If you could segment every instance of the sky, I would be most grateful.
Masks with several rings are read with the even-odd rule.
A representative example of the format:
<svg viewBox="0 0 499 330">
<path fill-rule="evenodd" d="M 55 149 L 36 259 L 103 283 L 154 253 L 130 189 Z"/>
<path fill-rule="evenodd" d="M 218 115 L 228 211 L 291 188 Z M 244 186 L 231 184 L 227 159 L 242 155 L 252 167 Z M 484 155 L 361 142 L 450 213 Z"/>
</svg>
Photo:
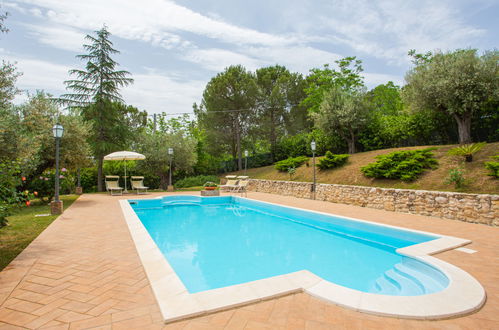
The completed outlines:
<svg viewBox="0 0 499 330">
<path fill-rule="evenodd" d="M 0 36 L 0 58 L 16 64 L 22 75 L 18 80 L 17 86 L 26 92 L 16 98 L 16 104 L 25 101 L 28 94 L 42 89 L 56 97 L 66 92 L 63 82 L 70 78 L 67 70 L 84 67 L 84 63 L 74 57 L 83 53 L 84 37 L 105 25 L 112 34 L 111 40 L 121 53 L 114 57 L 121 69 L 130 71 L 135 82 L 121 91 L 125 102 L 151 113 L 191 113 L 193 102 L 199 103 L 204 89 L 209 80 L 230 65 L 243 64 L 249 71 L 277 64 L 286 66 L 290 71 L 307 74 L 309 70 L 348 56 L 355 56 L 363 61 L 365 83 L 369 88 L 391 81 L 403 86 L 405 73 L 412 67 L 407 52 L 413 48 L 419 53 L 437 50 L 447 51 L 459 48 L 476 48 L 482 51 L 497 48 L 499 43 L 499 0 L 328 0 L 276 0 L 270 1 L 200 0 L 10 0 L 0 2 L 1 9 L 10 13 L 5 23 L 10 32 Z"/>
</svg>

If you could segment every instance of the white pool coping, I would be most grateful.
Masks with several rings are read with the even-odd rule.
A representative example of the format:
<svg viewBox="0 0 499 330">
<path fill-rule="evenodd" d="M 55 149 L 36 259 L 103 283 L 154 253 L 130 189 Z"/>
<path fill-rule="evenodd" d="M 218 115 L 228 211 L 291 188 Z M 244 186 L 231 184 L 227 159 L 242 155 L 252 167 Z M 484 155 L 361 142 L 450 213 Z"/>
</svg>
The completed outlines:
<svg viewBox="0 0 499 330">
<path fill-rule="evenodd" d="M 429 235 L 438 236 L 438 239 L 398 249 L 397 253 L 418 259 L 442 271 L 449 279 L 449 286 L 440 292 L 417 296 L 391 296 L 368 293 L 344 287 L 325 280 L 306 270 L 216 289 L 190 294 L 167 260 L 163 255 L 147 231 L 127 200 L 119 200 L 127 224 L 146 273 L 160 308 L 165 323 L 176 321 L 232 308 L 297 292 L 304 292 L 334 304 L 362 312 L 378 315 L 414 319 L 442 319 L 470 313 L 480 308 L 486 300 L 485 290 L 477 280 L 465 271 L 430 255 L 472 243 L 468 240 L 377 223 L 369 221 L 340 216 L 347 219 Z M 259 202 L 328 215 L 334 214 L 315 211 L 255 200 Z M 205 197 L 195 196 L 201 198 L 213 198 Z"/>
</svg>

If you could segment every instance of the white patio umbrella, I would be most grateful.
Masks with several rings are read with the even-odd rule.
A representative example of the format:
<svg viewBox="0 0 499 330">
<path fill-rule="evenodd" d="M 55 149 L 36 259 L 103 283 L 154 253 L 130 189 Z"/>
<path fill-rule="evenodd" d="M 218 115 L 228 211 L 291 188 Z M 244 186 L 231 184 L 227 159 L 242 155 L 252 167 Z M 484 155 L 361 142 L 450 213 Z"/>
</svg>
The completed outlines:
<svg viewBox="0 0 499 330">
<path fill-rule="evenodd" d="M 129 151 L 119 151 L 111 153 L 105 156 L 104 155 L 104 160 L 113 160 L 111 161 L 118 160 L 124 161 L 129 160 L 142 160 L 146 158 L 144 155 L 135 152 Z M 127 182 L 126 165 L 126 161 L 125 164 L 125 185 L 124 192 L 127 193 Z"/>
</svg>

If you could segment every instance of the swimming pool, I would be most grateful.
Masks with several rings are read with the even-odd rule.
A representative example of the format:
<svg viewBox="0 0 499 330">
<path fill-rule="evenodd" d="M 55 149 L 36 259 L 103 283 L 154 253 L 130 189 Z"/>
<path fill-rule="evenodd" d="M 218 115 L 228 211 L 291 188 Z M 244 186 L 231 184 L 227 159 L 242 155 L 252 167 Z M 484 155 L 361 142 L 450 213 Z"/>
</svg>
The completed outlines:
<svg viewBox="0 0 499 330">
<path fill-rule="evenodd" d="M 485 294 L 480 284 L 467 273 L 428 255 L 437 251 L 459 246 L 470 242 L 461 239 L 376 224 L 369 222 L 231 196 L 206 198 L 197 196 L 178 195 L 158 198 L 121 201 L 126 219 L 165 319 L 171 320 L 217 310 L 292 292 L 303 291 L 341 305 L 372 313 L 417 318 L 439 318 L 476 308 L 483 303 Z M 475 294 L 471 300 L 443 303 L 440 299 L 467 287 Z"/>
<path fill-rule="evenodd" d="M 443 273 L 424 263 L 396 253 L 396 249 L 432 240 L 438 237 L 358 222 L 335 216 L 320 215 L 304 211 L 231 197 L 219 197 L 208 199 L 175 196 L 161 200 L 133 200 L 131 205 L 160 250 L 172 266 L 190 293 L 194 293 L 252 281 L 306 269 L 327 280 L 346 287 L 366 292 L 391 295 L 419 295 L 440 291 L 448 285 L 448 279 Z"/>
</svg>

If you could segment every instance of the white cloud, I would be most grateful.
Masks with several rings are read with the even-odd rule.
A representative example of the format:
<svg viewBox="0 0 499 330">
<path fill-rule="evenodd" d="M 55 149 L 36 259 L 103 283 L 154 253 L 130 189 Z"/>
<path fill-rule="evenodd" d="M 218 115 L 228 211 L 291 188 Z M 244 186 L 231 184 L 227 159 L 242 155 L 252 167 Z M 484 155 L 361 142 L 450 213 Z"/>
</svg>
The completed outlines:
<svg viewBox="0 0 499 330">
<path fill-rule="evenodd" d="M 51 93 L 58 94 L 64 92 L 64 86 L 63 82 L 69 78 L 68 72 L 70 68 L 63 65 L 48 62 L 35 59 L 8 56 L 4 59 L 15 62 L 19 72 L 22 72 L 22 76 L 18 78 L 17 85 L 20 89 L 33 91 L 36 90 L 45 90 Z"/>
<path fill-rule="evenodd" d="M 201 14 L 179 5 L 171 1 L 159 0 L 148 0 L 146 6 L 143 2 L 132 0 L 109 0 L 105 1 L 97 0 L 75 1 L 41 0 L 20 0 L 20 2 L 45 8 L 47 12 L 48 19 L 53 23 L 61 24 L 83 29 L 98 29 L 105 23 L 117 36 L 148 41 L 153 37 L 162 38 L 169 35 L 173 32 L 188 32 L 233 44 L 247 44 L 282 45 L 294 42 L 294 38 L 273 35 L 246 28 L 236 26 Z"/>
<path fill-rule="evenodd" d="M 360 52 L 389 60 L 394 63 L 408 63 L 407 50 L 414 49 L 421 51 L 425 51 L 437 49 L 451 49 L 466 46 L 475 38 L 481 36 L 485 31 L 465 24 L 460 18 L 460 14 L 450 1 L 437 1 L 427 0 L 415 2 L 384 0 L 375 2 L 364 0 L 335 0 L 331 5 L 331 10 L 335 11 L 335 16 L 321 16 L 321 26 L 331 29 L 330 35 L 331 39 L 347 45 Z"/>
<path fill-rule="evenodd" d="M 290 46 L 288 47 L 257 47 L 245 48 L 243 52 L 249 54 L 250 54 L 259 60 L 262 66 L 274 65 L 277 64 L 286 66 L 289 70 L 299 72 L 304 74 L 308 74 L 309 70 L 315 67 L 321 67 L 327 63 L 334 63 L 334 61 L 343 57 L 341 55 L 321 50 L 307 46 Z"/>
<path fill-rule="evenodd" d="M 192 112 L 192 104 L 201 97 L 205 85 L 205 81 L 195 80 L 187 80 L 183 81 L 171 78 L 165 74 L 147 70 L 147 73 L 133 75 L 135 82 L 121 91 L 126 103 L 133 105 L 146 110 L 150 113 L 156 113 L 165 112 L 169 113 L 188 112 Z M 66 92 L 63 82 L 70 77 L 68 72 L 71 68 L 66 66 L 45 61 L 29 58 L 15 57 L 16 65 L 23 74 L 18 80 L 17 85 L 20 89 L 29 91 L 42 90 L 57 96 Z M 16 97 L 15 101 L 16 105 L 26 100 L 26 94 L 21 94 Z M 14 62 L 14 57 L 4 56 L 5 59 Z"/>
<path fill-rule="evenodd" d="M 150 113 L 159 113 L 164 112 L 169 113 L 192 112 L 192 107 L 193 103 L 201 98 L 206 82 L 204 81 L 193 80 L 181 81 L 175 80 L 165 75 L 156 73 L 133 75 L 135 83 L 123 89 L 122 94 L 127 103 L 134 105 L 146 110 Z"/>
<path fill-rule="evenodd" d="M 364 80 L 366 84 L 369 88 L 372 88 L 380 84 L 385 84 L 389 81 L 393 81 L 395 85 L 401 86 L 405 83 L 404 82 L 402 78 L 398 76 L 380 73 L 367 72 L 363 72 L 362 75 L 365 79 Z"/>
<path fill-rule="evenodd" d="M 210 49 L 195 49 L 190 51 L 185 55 L 184 59 L 191 62 L 199 64 L 205 68 L 216 72 L 223 71 L 227 66 L 240 64 L 249 70 L 255 70 L 261 66 L 261 62 L 253 58 L 237 52 L 222 49 L 212 48 Z"/>
<path fill-rule="evenodd" d="M 66 27 L 67 28 L 62 28 L 55 26 L 42 26 L 30 24 L 23 24 L 29 31 L 30 29 L 30 34 L 34 36 L 39 42 L 61 49 L 65 50 L 78 52 L 83 49 L 82 45 L 86 34 L 78 30 Z"/>
</svg>

